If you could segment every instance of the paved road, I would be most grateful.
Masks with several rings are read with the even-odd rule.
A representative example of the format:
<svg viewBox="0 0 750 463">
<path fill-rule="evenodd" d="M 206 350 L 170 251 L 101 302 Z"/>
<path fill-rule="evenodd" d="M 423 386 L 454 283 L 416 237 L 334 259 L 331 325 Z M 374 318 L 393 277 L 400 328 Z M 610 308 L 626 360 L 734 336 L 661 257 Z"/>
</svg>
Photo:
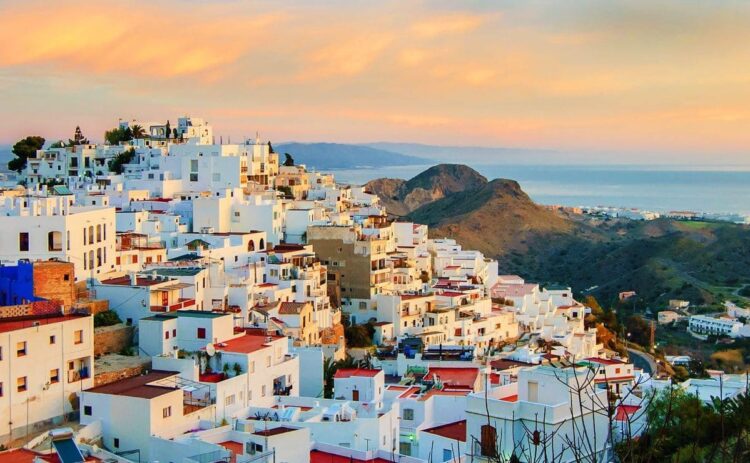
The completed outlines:
<svg viewBox="0 0 750 463">
<path fill-rule="evenodd" d="M 658 372 L 657 364 L 655 360 L 651 355 L 635 349 L 627 348 L 628 351 L 633 364 L 638 368 L 642 369 L 646 372 L 653 376 Z"/>
</svg>

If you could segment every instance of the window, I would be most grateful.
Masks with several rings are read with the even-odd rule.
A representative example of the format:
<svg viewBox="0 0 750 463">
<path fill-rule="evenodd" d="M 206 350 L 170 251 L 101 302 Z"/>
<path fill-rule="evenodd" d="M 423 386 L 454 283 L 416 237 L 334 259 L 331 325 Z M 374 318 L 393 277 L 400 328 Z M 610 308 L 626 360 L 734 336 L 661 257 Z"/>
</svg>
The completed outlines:
<svg viewBox="0 0 750 463">
<path fill-rule="evenodd" d="M 170 334 L 168 330 L 164 332 L 164 338 L 165 340 L 170 338 Z"/>
<path fill-rule="evenodd" d="M 228 396 L 225 399 L 225 406 L 229 406 L 234 404 L 235 402 L 235 394 Z"/>
<path fill-rule="evenodd" d="M 29 233 L 27 232 L 23 232 L 19 233 L 19 251 L 24 252 L 30 251 L 29 250 Z"/>
<path fill-rule="evenodd" d="M 414 419 L 414 410 L 409 408 L 405 408 L 403 411 L 403 418 L 404 420 L 408 420 L 410 421 Z"/>
<path fill-rule="evenodd" d="M 175 338 L 176 338 L 177 330 L 178 329 L 173 329 L 172 332 L 172 337 Z"/>
<path fill-rule="evenodd" d="M 198 180 L 198 174 L 196 173 L 190 173 L 190 181 L 193 182 L 197 182 Z"/>
<path fill-rule="evenodd" d="M 98 243 L 102 241 L 102 233 L 101 224 L 97 224 L 96 229 L 96 242 Z"/>
<path fill-rule="evenodd" d="M 24 340 L 23 342 L 18 342 L 16 347 L 17 351 L 17 357 L 21 357 L 27 355 L 27 344 Z"/>
<path fill-rule="evenodd" d="M 83 413 L 84 411 L 84 415 L 88 416 L 92 416 L 92 407 L 90 406 L 84 406 Z"/>
<path fill-rule="evenodd" d="M 25 376 L 17 378 L 17 391 L 20 392 L 25 392 L 27 389 L 27 378 L 28 377 Z"/>
<path fill-rule="evenodd" d="M 78 330 L 74 332 L 74 344 L 82 344 L 83 342 L 83 330 Z"/>
<path fill-rule="evenodd" d="M 60 375 L 59 374 L 59 369 L 53 369 L 51 370 L 50 371 L 50 376 L 49 380 L 50 384 L 58 383 Z"/>
<path fill-rule="evenodd" d="M 191 172 L 197 172 L 198 170 L 198 160 L 191 160 L 190 163 L 190 168 Z"/>
<path fill-rule="evenodd" d="M 206 329 L 204 328 L 197 328 L 197 338 L 200 339 L 205 339 L 206 337 Z"/>
<path fill-rule="evenodd" d="M 93 244 L 94 242 L 94 229 L 93 225 L 88 227 L 88 244 Z"/>
<path fill-rule="evenodd" d="M 51 335 L 50 337 L 49 335 L 49 343 L 50 345 L 54 345 L 56 343 L 56 339 L 55 335 Z"/>
<path fill-rule="evenodd" d="M 170 406 L 163 408 L 163 418 L 167 418 L 171 416 L 171 406 Z"/>
<path fill-rule="evenodd" d="M 48 233 L 48 251 L 62 251 L 62 233 L 58 231 L 53 231 Z"/>
<path fill-rule="evenodd" d="M 4 383 L 0 382 L 0 397 L 3 397 L 4 393 L 3 395 L 3 384 Z"/>
<path fill-rule="evenodd" d="M 119 448 L 120 444 L 119 438 L 114 438 L 113 441 L 113 445 L 115 448 Z"/>
</svg>

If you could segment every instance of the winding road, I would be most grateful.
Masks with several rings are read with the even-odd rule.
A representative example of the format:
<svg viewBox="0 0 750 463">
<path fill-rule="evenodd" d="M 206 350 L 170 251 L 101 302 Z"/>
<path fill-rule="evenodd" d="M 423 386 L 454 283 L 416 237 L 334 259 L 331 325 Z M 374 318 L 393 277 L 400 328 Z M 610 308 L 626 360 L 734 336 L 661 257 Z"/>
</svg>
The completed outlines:
<svg viewBox="0 0 750 463">
<path fill-rule="evenodd" d="M 650 375 L 653 376 L 658 372 L 658 367 L 656 362 L 653 356 L 644 352 L 627 347 L 627 349 L 633 364 L 638 368 L 642 369 Z"/>
</svg>

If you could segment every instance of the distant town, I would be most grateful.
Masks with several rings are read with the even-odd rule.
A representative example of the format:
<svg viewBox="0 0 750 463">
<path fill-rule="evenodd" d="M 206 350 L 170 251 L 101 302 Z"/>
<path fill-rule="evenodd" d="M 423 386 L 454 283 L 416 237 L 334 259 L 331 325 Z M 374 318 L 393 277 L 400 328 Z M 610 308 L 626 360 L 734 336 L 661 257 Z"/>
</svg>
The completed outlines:
<svg viewBox="0 0 750 463">
<path fill-rule="evenodd" d="M 79 127 L 69 140 L 50 143 L 35 136 L 17 142 L 10 168 L 19 175 L 0 192 L 0 412 L 0 461 L 67 462 L 382 462 L 619 461 L 624 452 L 638 452 L 672 420 L 664 401 L 694 401 L 696 409 L 747 395 L 747 374 L 715 369 L 691 376 L 691 356 L 657 356 L 654 325 L 679 325 L 681 332 L 699 342 L 750 338 L 750 310 L 726 300 L 724 313 L 692 313 L 689 301 L 671 301 L 641 332 L 617 332 L 596 300 L 573 297 L 582 288 L 530 282 L 522 275 L 502 275 L 497 261 L 448 237 L 434 236 L 427 225 L 390 217 L 380 198 L 364 187 L 337 183 L 333 174 L 309 170 L 259 135 L 236 143 L 215 138 L 211 124 L 198 117 L 179 117 L 166 122 L 118 121 L 105 135 L 106 143 L 91 143 Z M 548 207 L 599 218 L 658 219 L 661 214 L 633 209 Z M 675 211 L 664 215 L 679 219 L 748 223 L 748 216 Z M 638 295 L 624 287 L 619 299 L 623 304 Z"/>
</svg>

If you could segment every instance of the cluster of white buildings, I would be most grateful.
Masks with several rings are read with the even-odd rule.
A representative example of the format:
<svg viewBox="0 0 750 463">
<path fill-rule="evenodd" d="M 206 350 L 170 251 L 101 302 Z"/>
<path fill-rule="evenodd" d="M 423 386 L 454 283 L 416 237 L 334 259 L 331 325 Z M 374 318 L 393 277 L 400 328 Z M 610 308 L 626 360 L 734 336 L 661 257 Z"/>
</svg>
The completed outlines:
<svg viewBox="0 0 750 463">
<path fill-rule="evenodd" d="M 521 458 L 541 445 L 564 462 L 581 458 L 577 448 L 607 456 L 617 432 L 601 412 L 612 402 L 631 411 L 640 407 L 629 396 L 644 374 L 604 349 L 583 322 L 588 309 L 573 298 L 571 287 L 538 286 L 513 275 L 498 275 L 498 263 L 449 239 L 429 238 L 427 226 L 390 220 L 376 196 L 359 187 L 336 184 L 332 175 L 309 171 L 303 166 L 280 166 L 277 154 L 257 137 L 239 144 L 215 143 L 211 128 L 203 119 L 179 118 L 170 138 L 165 124 L 121 122 L 121 129 L 142 126 L 145 135 L 116 146 L 95 144 L 40 150 L 22 173 L 26 187 L 0 192 L 0 297 L 0 407 L 0 438 L 6 442 L 75 420 L 82 426 L 76 446 L 83 453 L 110 452 L 132 461 L 236 462 L 423 461 L 482 461 L 514 453 Z M 84 301 L 103 301 L 133 332 L 133 351 L 151 364 L 142 373 L 97 380 L 95 355 L 97 331 Z M 330 364 L 347 356 L 344 334 L 346 324 L 365 324 L 375 347 L 364 368 L 331 368 Z M 584 422 L 598 437 L 593 445 L 575 434 Z M 120 173 L 109 171 L 113 161 L 125 159 Z M 574 440 L 566 449 L 558 433 Z M 573 404 L 572 392 L 586 398 Z M 60 262 L 47 268 L 39 262 Z"/>
</svg>

